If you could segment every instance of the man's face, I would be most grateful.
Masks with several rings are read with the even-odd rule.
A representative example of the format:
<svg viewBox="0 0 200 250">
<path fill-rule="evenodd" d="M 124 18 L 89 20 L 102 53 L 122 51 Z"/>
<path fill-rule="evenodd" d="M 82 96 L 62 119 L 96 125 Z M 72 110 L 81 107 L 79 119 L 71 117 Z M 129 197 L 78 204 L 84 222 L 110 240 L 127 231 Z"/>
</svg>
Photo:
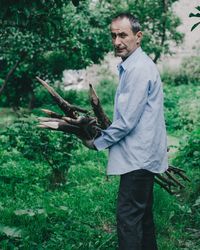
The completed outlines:
<svg viewBox="0 0 200 250">
<path fill-rule="evenodd" d="M 135 34 L 132 32 L 131 27 L 130 21 L 126 18 L 122 18 L 124 19 L 118 19 L 114 20 L 111 24 L 111 30 L 112 42 L 114 46 L 115 52 L 115 56 L 119 56 L 124 60 L 133 52 L 140 46 L 140 42 L 142 37 L 142 32 L 140 31 Z"/>
</svg>

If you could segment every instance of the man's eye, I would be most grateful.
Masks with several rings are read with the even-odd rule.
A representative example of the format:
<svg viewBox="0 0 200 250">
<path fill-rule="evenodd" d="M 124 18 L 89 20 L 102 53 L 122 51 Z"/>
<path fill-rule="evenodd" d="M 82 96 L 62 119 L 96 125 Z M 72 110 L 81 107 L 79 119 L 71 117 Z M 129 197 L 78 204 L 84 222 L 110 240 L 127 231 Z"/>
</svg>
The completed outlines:
<svg viewBox="0 0 200 250">
<path fill-rule="evenodd" d="M 125 38 L 126 36 L 126 34 L 121 34 L 120 36 L 121 38 Z"/>
</svg>

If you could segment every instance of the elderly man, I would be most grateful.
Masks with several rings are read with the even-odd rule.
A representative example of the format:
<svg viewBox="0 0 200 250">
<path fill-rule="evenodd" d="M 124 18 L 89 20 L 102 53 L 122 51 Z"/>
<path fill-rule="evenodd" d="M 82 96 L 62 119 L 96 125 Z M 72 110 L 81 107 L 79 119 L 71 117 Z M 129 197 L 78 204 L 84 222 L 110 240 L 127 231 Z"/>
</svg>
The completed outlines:
<svg viewBox="0 0 200 250">
<path fill-rule="evenodd" d="M 168 167 L 167 156 L 167 148 L 166 131 L 163 112 L 163 96 L 161 80 L 157 68 L 153 62 L 142 50 L 140 46 L 142 38 L 142 34 L 140 25 L 137 19 L 132 15 L 128 13 L 122 13 L 113 19 L 111 25 L 111 34 L 116 56 L 122 57 L 122 61 L 118 67 L 120 79 L 115 97 L 115 101 L 113 123 L 106 129 L 101 131 L 101 135 L 97 138 L 93 140 L 83 140 L 83 143 L 89 148 L 98 150 L 109 149 L 109 158 L 107 170 L 108 175 L 120 175 L 120 183 L 118 196 L 117 213 L 117 227 L 119 246 L 119 250 L 156 250 L 157 247 L 155 235 L 152 209 L 153 203 L 153 195 L 154 175 L 157 173 L 162 173 L 166 171 Z M 59 130 L 70 131 L 62 129 L 63 123 L 55 120 L 48 122 L 42 122 L 40 126 Z"/>
<path fill-rule="evenodd" d="M 143 51 L 140 46 L 142 38 L 142 34 L 140 25 L 137 19 L 132 15 L 128 13 L 124 13 L 117 16 L 112 20 L 111 29 L 112 42 L 114 46 L 115 55 L 121 57 L 122 61 L 118 67 L 120 80 L 115 97 L 115 101 L 113 123 L 105 130 L 103 130 L 101 136 L 93 141 L 88 141 L 87 147 L 99 150 L 109 148 L 109 158 L 107 170 L 108 175 L 120 175 L 120 183 L 118 196 L 117 213 L 117 227 L 119 246 L 119 250 L 153 250 L 157 249 L 152 211 L 153 199 L 153 194 L 154 174 L 166 171 L 168 167 L 167 158 L 167 148 L 166 131 L 163 110 L 163 95 L 162 86 L 158 70 L 153 62 Z"/>
</svg>

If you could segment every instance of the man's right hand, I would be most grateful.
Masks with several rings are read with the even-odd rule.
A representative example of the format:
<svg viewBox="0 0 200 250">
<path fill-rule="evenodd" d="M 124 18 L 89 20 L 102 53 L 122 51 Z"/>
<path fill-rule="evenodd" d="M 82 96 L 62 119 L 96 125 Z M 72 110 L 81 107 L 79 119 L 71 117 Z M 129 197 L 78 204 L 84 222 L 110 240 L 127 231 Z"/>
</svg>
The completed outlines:
<svg viewBox="0 0 200 250">
<path fill-rule="evenodd" d="M 94 144 L 94 139 L 90 139 L 92 140 L 82 140 L 83 144 L 88 148 L 90 149 L 97 150 L 97 149 Z"/>
</svg>

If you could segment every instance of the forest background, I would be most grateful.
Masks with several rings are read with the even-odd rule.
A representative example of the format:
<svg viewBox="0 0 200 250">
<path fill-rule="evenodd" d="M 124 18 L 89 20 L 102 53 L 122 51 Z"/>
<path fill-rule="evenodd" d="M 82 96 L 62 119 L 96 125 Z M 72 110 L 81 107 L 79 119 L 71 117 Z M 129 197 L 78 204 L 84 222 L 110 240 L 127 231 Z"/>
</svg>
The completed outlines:
<svg viewBox="0 0 200 250">
<path fill-rule="evenodd" d="M 90 109 L 87 91 L 64 90 L 61 79 L 64 69 L 82 69 L 94 63 L 100 63 L 108 52 L 112 51 L 109 30 L 109 24 L 113 16 L 122 11 L 131 11 L 140 19 L 144 29 L 143 49 L 157 63 L 162 57 L 171 53 L 174 45 L 180 46 L 185 36 L 179 31 L 180 19 L 174 14 L 172 6 L 178 0 L 143 0 L 115 0 L 103 1 L 75 0 L 71 1 L 57 0 L 47 1 L 43 0 L 29 1 L 0 0 L 0 117 L 0 181 L 1 187 L 0 249 L 7 249 L 96 249 L 116 249 L 117 243 L 115 227 L 115 206 L 119 179 L 115 177 L 105 180 L 105 169 L 107 158 L 107 152 L 92 152 L 85 148 L 73 136 L 59 132 L 37 129 L 37 116 L 43 116 L 41 109 L 45 108 L 58 111 L 58 109 L 45 89 L 34 79 L 37 75 L 46 80 L 67 100 L 71 103 Z M 191 181 L 185 188 L 172 197 L 157 185 L 155 187 L 155 216 L 159 247 L 160 250 L 199 249 L 200 207 L 200 184 L 199 171 L 200 153 L 199 149 L 200 141 L 199 82 L 200 57 L 198 55 L 184 59 L 176 71 L 166 70 L 162 72 L 162 80 L 164 84 L 165 103 L 165 114 L 170 150 L 170 163 L 185 170 Z M 100 73 L 104 77 L 96 86 L 96 90 L 107 113 L 112 119 L 113 101 L 117 83 L 117 79 L 104 68 Z M 198 19 L 200 8 L 194 7 L 194 14 Z"/>
</svg>

